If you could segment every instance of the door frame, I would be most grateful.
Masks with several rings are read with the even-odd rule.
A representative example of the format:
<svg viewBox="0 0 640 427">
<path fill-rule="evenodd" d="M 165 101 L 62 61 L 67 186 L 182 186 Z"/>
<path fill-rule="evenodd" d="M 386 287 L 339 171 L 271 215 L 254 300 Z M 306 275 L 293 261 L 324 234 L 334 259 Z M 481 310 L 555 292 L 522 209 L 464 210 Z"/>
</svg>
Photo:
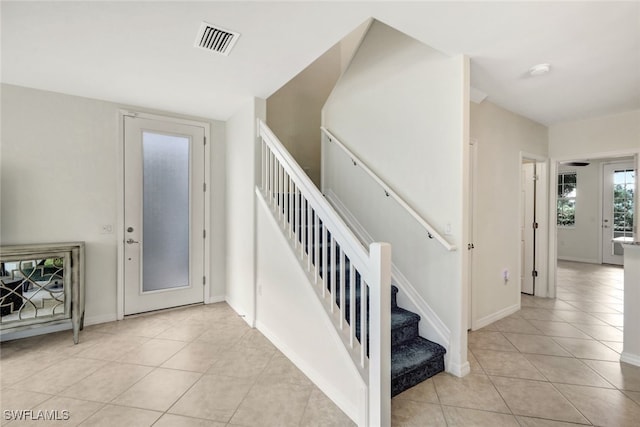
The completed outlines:
<svg viewBox="0 0 640 427">
<path fill-rule="evenodd" d="M 536 165 L 536 173 L 537 179 L 535 199 L 536 211 L 536 219 L 538 226 L 536 237 L 535 253 L 536 267 L 538 274 L 536 278 L 534 289 L 534 296 L 543 297 L 549 297 L 549 285 L 548 274 L 550 267 L 548 262 L 549 256 L 548 233 L 550 221 L 549 216 L 545 214 L 549 209 L 549 203 L 550 199 L 549 194 L 550 188 L 548 184 L 550 174 L 549 159 L 546 157 L 521 151 L 519 155 L 519 177 L 522 173 L 522 166 L 525 160 L 534 161 Z M 519 255 L 517 283 L 518 281 L 518 294 L 522 294 L 522 285 L 521 278 L 524 265 L 522 265 L 522 257 Z M 520 225 L 523 217 L 524 209 L 520 195 L 523 189 L 521 179 L 518 191 L 519 205 L 518 216 Z M 516 237 L 517 243 L 519 249 L 521 245 L 520 227 Z"/>
<path fill-rule="evenodd" d="M 555 298 L 557 289 L 557 221 L 556 200 L 558 166 L 559 162 L 568 161 L 587 158 L 595 160 L 600 159 L 612 159 L 620 157 L 634 157 L 636 170 L 640 170 L 640 150 L 629 150 L 618 150 L 606 152 L 588 153 L 578 153 L 573 155 L 567 156 L 554 157 L 550 159 L 549 170 L 549 212 L 548 217 L 549 221 L 548 236 L 548 263 L 549 267 L 548 282 L 548 297 Z M 636 190 L 636 195 L 634 200 L 635 212 L 634 218 L 635 220 L 634 230 L 637 236 L 640 231 L 638 227 L 640 220 L 640 207 L 638 202 L 640 199 Z M 602 176 L 599 185 L 599 197 L 602 198 Z M 599 233 L 599 254 L 602 249 L 601 235 L 603 234 Z M 640 183 L 640 179 L 636 172 L 636 189 Z M 599 215 L 599 222 L 602 223 L 602 211 Z"/>
<path fill-rule="evenodd" d="M 118 145 L 117 220 L 116 230 L 117 252 L 116 301 L 116 310 L 117 320 L 124 320 L 124 296 L 125 292 L 124 267 L 124 234 L 125 218 L 124 214 L 125 204 L 124 169 L 124 160 L 125 152 L 124 148 L 125 138 L 124 120 L 126 116 L 199 127 L 203 128 L 206 142 L 204 146 L 204 177 L 206 189 L 204 193 L 204 225 L 206 232 L 206 236 L 203 240 L 203 273 L 206 278 L 203 291 L 203 300 L 205 304 L 210 303 L 211 264 L 210 259 L 210 239 L 212 234 L 210 209 L 211 203 L 211 189 L 210 178 L 211 174 L 210 137 L 210 123 L 199 121 L 124 109 L 119 109 L 118 114 Z"/>
</svg>

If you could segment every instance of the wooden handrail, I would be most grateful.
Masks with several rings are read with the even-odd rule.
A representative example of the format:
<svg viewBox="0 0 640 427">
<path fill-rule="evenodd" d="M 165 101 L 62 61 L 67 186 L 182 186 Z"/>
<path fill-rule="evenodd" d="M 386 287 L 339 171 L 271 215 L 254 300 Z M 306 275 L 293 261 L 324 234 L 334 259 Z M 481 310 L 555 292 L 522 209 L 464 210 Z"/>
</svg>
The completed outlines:
<svg viewBox="0 0 640 427">
<path fill-rule="evenodd" d="M 391 197 L 419 223 L 427 232 L 428 237 L 436 240 L 441 243 L 444 248 L 449 251 L 453 251 L 458 250 L 456 246 L 450 243 L 432 226 L 423 218 L 401 197 L 360 159 L 341 142 L 325 127 L 321 127 L 322 132 L 329 138 L 329 141 L 334 143 L 348 155 L 356 165 L 360 166 L 373 180 L 381 186 L 387 196 Z"/>
</svg>

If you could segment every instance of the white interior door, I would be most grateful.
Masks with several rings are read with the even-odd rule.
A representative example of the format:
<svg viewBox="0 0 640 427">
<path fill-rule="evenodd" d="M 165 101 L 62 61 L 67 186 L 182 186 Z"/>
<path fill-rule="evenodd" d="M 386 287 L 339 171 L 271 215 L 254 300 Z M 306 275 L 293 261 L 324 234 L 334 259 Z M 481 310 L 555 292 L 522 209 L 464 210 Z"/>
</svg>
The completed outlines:
<svg viewBox="0 0 640 427">
<path fill-rule="evenodd" d="M 633 223 L 635 180 L 635 171 L 633 162 L 626 163 L 615 163 L 603 165 L 603 211 L 602 234 L 602 263 L 623 265 L 623 249 L 620 243 L 612 240 L 617 239 L 624 239 L 633 240 Z"/>
<path fill-rule="evenodd" d="M 204 128 L 158 120 L 124 116 L 124 127 L 124 311 L 125 315 L 189 304 L 203 302 L 204 252 Z"/>
<path fill-rule="evenodd" d="M 535 162 L 522 163 L 521 176 L 521 199 L 522 209 L 521 232 L 521 292 L 527 294 L 533 295 L 535 291 L 535 277 L 533 272 L 536 270 L 535 265 L 535 243 L 536 231 L 535 208 L 536 195 L 535 194 L 535 182 L 536 166 Z"/>
</svg>

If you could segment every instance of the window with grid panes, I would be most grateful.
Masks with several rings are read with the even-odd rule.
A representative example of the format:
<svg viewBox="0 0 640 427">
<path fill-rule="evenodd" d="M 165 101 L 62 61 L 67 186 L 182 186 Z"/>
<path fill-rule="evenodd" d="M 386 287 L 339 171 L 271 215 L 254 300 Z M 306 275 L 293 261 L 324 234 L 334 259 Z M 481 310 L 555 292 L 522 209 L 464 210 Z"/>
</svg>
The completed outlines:
<svg viewBox="0 0 640 427">
<path fill-rule="evenodd" d="M 557 225 L 567 227 L 571 227 L 575 226 L 576 194 L 577 188 L 577 172 L 559 172 L 558 177 L 557 202 Z"/>
</svg>

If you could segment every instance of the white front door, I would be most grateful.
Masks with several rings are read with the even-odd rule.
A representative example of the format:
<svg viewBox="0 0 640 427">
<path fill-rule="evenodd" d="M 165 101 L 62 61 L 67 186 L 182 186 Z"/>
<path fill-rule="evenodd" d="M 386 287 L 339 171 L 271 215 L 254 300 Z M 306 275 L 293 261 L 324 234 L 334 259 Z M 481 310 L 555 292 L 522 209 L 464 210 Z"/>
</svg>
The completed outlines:
<svg viewBox="0 0 640 427">
<path fill-rule="evenodd" d="M 613 238 L 619 238 L 633 240 L 633 222 L 635 183 L 635 171 L 633 162 L 607 164 L 603 165 L 603 211 L 602 234 L 602 263 L 623 265 L 623 249 L 620 243 L 614 243 Z"/>
<path fill-rule="evenodd" d="M 204 300 L 204 195 L 203 188 L 205 168 L 204 153 L 204 128 L 167 121 L 128 116 L 124 117 L 124 315 L 201 302 Z"/>
</svg>

